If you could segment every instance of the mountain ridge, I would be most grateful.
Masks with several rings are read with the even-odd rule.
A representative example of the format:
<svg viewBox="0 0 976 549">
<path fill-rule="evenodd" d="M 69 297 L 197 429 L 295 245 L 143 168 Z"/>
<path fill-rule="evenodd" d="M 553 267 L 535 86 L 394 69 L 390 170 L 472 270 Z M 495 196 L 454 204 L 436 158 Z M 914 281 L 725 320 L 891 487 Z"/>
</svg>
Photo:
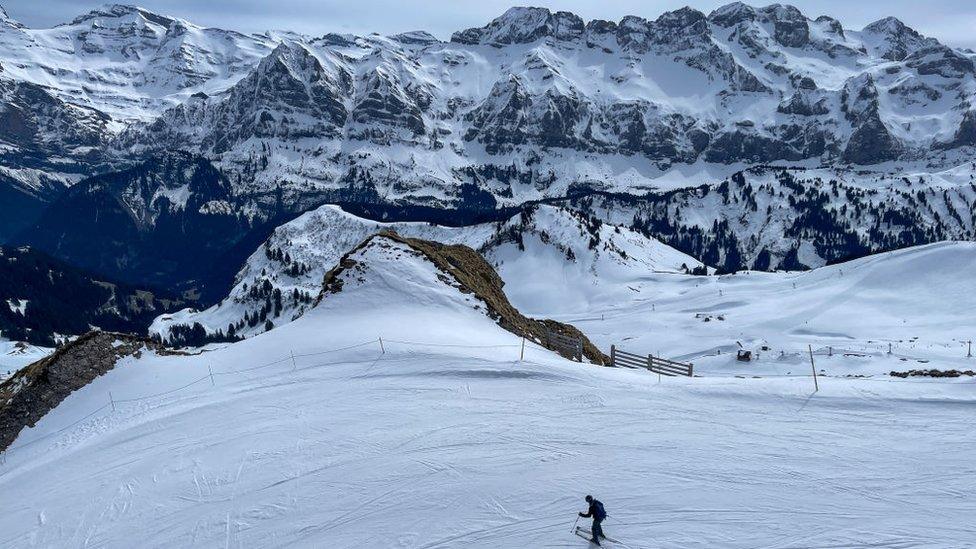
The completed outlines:
<svg viewBox="0 0 976 549">
<path fill-rule="evenodd" d="M 110 6 L 51 31 L 6 27 L 0 30 L 0 53 L 6 76 L 24 86 L 50 84 L 47 64 L 26 62 L 19 50 L 10 64 L 11 47 L 39 37 L 80 40 L 68 68 L 97 58 L 129 75 L 138 66 L 164 85 L 134 113 L 122 107 L 146 91 L 113 84 L 108 95 L 86 94 L 66 101 L 81 76 L 70 70 L 62 88 L 43 88 L 57 102 L 48 119 L 63 120 L 84 102 L 107 118 L 95 132 L 98 158 L 88 160 L 57 141 L 34 156 L 68 160 L 39 166 L 55 182 L 30 194 L 36 212 L 86 175 L 136 167 L 148 157 L 179 150 L 207 160 L 228 182 L 226 199 L 234 216 L 263 221 L 293 216 L 331 202 L 360 211 L 412 211 L 419 220 L 490 220 L 534 203 L 601 195 L 660 196 L 679 188 L 690 194 L 703 185 L 718 190 L 757 165 L 831 173 L 843 181 L 848 205 L 798 218 L 820 226 L 775 222 L 782 244 L 760 245 L 754 230 L 770 217 L 757 211 L 739 211 L 740 220 L 725 218 L 729 205 L 691 199 L 685 207 L 712 208 L 675 227 L 679 248 L 725 270 L 757 266 L 793 268 L 881 250 L 894 243 L 922 243 L 938 237 L 969 238 L 973 210 L 966 173 L 976 142 L 976 54 L 948 47 L 889 17 L 852 31 L 831 17 L 810 18 L 791 6 L 753 7 L 737 2 L 706 13 L 687 7 L 651 19 L 631 15 L 613 23 L 540 8 L 513 8 L 482 27 L 460 30 L 447 42 L 420 31 L 392 36 L 327 34 L 316 39 L 289 32 L 248 35 L 200 27 L 133 8 Z M 39 150 L 30 138 L 14 135 L 9 188 L 22 189 L 39 177 L 27 151 Z M 891 200 L 870 203 L 882 226 L 865 236 L 851 234 L 849 212 L 863 193 L 891 194 Z M 945 193 L 946 211 L 923 208 L 912 183 Z M 646 228 L 647 212 L 622 199 L 627 209 L 613 224 Z M 780 196 L 804 194 L 788 186 L 771 192 Z M 832 237 L 814 245 L 826 226 Z M 792 257 L 801 247 L 808 251 L 802 261 Z M 800 184 L 830 183 L 815 176 Z M 109 113 L 126 112 L 130 124 Z M 914 203 L 921 214 L 904 213 Z M 892 188 L 877 190 L 879 180 Z"/>
</svg>

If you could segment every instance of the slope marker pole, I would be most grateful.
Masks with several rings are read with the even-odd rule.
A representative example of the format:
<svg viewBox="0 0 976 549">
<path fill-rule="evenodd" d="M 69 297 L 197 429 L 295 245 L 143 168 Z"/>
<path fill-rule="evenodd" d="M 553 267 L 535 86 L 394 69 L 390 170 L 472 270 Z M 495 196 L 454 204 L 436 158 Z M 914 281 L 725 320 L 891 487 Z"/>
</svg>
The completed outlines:
<svg viewBox="0 0 976 549">
<path fill-rule="evenodd" d="M 381 347 L 381 354 L 385 354 L 385 348 L 381 337 L 378 338 L 378 339 L 380 347 Z"/>
<path fill-rule="evenodd" d="M 521 344 L 520 359 L 518 360 L 523 361 L 524 359 L 525 341 L 525 337 L 523 334 Z"/>
<path fill-rule="evenodd" d="M 290 352 L 291 359 L 293 366 L 292 372 L 293 370 L 294 372 L 297 368 L 294 353 L 292 349 Z"/>
<path fill-rule="evenodd" d="M 113 411 L 116 411 L 116 407 L 114 402 L 114 398 L 111 392 L 109 392 L 111 406 Z"/>
<path fill-rule="evenodd" d="M 211 365 L 208 362 L 208 370 L 209 374 L 212 384 L 212 386 L 215 386 L 214 374 L 213 373 Z"/>
<path fill-rule="evenodd" d="M 970 340 L 966 343 L 968 343 L 968 347 L 967 358 L 971 358 L 972 356 L 972 341 Z"/>
<path fill-rule="evenodd" d="M 819 387 L 815 365 L 812 350 L 812 346 L 808 344 L 808 349 L 813 375 L 815 386 L 815 392 L 819 392 Z"/>
</svg>

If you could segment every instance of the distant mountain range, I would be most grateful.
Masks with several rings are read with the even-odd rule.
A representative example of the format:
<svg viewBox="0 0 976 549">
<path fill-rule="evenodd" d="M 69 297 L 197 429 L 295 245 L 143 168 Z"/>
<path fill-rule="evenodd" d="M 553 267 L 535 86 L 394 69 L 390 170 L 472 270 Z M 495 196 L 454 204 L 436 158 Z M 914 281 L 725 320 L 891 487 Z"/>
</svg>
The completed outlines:
<svg viewBox="0 0 976 549">
<path fill-rule="evenodd" d="M 358 215 L 389 221 L 430 221 L 454 225 L 506 220 L 541 203 L 553 203 L 656 238 L 721 270 L 806 268 L 902 246 L 943 239 L 975 239 L 976 53 L 947 46 L 890 17 L 852 31 L 830 16 L 809 16 L 790 6 L 754 7 L 735 2 L 706 14 L 687 7 L 649 19 L 630 15 L 619 21 L 586 21 L 571 13 L 516 6 L 480 28 L 460 30 L 446 43 L 423 31 L 388 36 L 249 34 L 204 27 L 134 6 L 108 5 L 49 29 L 30 29 L 0 12 L 0 241 L 29 245 L 86 270 L 139 286 L 164 286 L 212 304 L 225 295 L 241 265 L 280 224 L 324 204 L 338 204 Z"/>
</svg>

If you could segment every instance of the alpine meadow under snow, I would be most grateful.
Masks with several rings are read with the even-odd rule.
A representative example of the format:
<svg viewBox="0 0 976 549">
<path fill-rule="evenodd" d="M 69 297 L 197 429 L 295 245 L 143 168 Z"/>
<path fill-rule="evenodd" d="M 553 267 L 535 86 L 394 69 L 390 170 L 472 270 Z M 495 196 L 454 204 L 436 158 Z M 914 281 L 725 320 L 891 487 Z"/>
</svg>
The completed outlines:
<svg viewBox="0 0 976 549">
<path fill-rule="evenodd" d="M 946 45 L 889 16 L 859 29 L 782 4 L 757 7 L 736 2 L 705 13 L 691 7 L 606 22 L 536 7 L 513 7 L 483 26 L 458 30 L 446 41 L 422 30 L 392 35 L 248 33 L 202 26 L 137 6 L 107 5 L 48 28 L 31 28 L 0 9 L 0 547 L 491 547 L 593 547 L 577 518 L 589 493 L 604 503 L 607 548 L 976 547 L 975 374 L 976 246 L 976 52 Z"/>
</svg>

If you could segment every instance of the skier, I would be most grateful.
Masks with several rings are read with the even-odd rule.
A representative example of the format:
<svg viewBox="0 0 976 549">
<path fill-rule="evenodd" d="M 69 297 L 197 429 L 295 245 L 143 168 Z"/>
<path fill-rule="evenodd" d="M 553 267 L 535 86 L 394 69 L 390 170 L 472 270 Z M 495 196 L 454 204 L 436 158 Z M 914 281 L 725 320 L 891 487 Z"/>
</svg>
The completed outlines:
<svg viewBox="0 0 976 549">
<path fill-rule="evenodd" d="M 579 516 L 583 518 L 588 518 L 592 517 L 593 520 L 591 530 L 592 539 L 589 541 L 601 546 L 600 539 L 606 539 L 602 529 L 601 523 L 608 516 L 602 503 L 591 496 L 587 495 L 584 500 L 589 504 L 589 510 L 585 513 L 580 512 Z"/>
</svg>

